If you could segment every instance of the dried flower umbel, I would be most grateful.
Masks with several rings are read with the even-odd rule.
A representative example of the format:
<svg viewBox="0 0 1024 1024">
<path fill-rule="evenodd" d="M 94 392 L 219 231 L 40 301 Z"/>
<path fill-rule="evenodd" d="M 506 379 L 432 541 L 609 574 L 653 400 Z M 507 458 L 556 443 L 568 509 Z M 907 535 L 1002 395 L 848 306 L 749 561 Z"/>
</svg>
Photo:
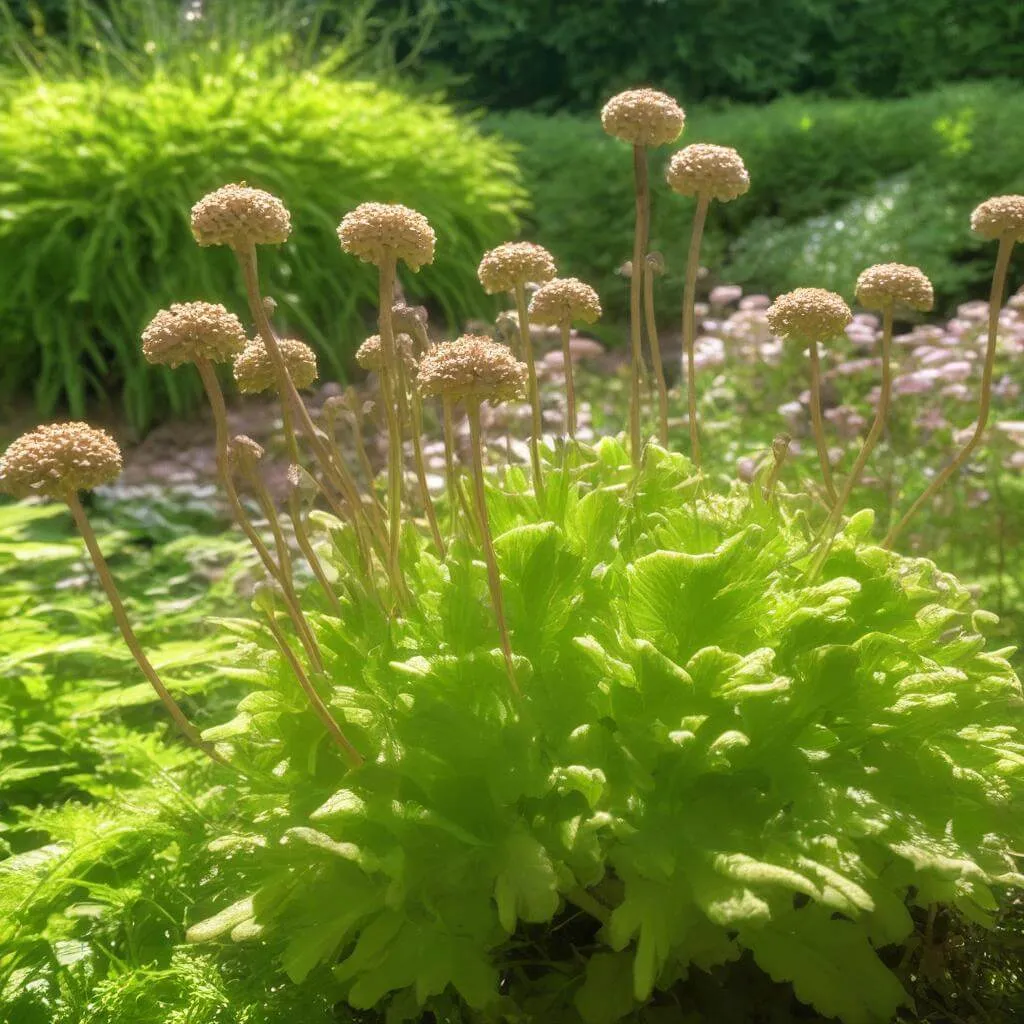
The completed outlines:
<svg viewBox="0 0 1024 1024">
<path fill-rule="evenodd" d="M 682 326 L 688 397 L 688 416 L 692 458 L 697 467 L 702 466 L 696 392 L 695 339 L 696 330 L 695 317 L 696 282 L 699 268 L 700 250 L 708 208 L 712 199 L 727 203 L 745 193 L 749 187 L 749 177 L 741 156 L 733 148 L 706 144 L 692 144 L 672 156 L 665 178 L 672 190 L 681 195 L 696 198 L 684 287 Z"/>
<path fill-rule="evenodd" d="M 530 302 L 529 313 L 533 321 L 542 325 L 557 326 L 560 330 L 567 395 L 566 432 L 575 440 L 577 423 L 574 380 L 571 350 L 571 329 L 573 322 L 594 323 L 601 315 L 601 306 L 597 291 L 576 278 L 555 278 L 540 287 Z"/>
<path fill-rule="evenodd" d="M 389 436 L 388 489 L 388 569 L 399 596 L 403 590 L 399 554 L 401 524 L 402 420 L 405 398 L 392 321 L 397 263 L 402 260 L 414 271 L 433 260 L 436 239 L 430 224 L 422 214 L 400 204 L 363 203 L 344 216 L 336 231 L 342 250 L 378 267 L 378 328 L 384 359 L 380 380 Z"/>
<path fill-rule="evenodd" d="M 678 138 L 684 128 L 685 114 L 677 102 L 666 94 L 647 88 L 625 91 L 611 98 L 602 110 L 602 125 L 607 133 L 632 144 L 636 209 L 632 269 L 630 277 L 630 332 L 632 361 L 629 428 L 633 466 L 639 466 L 641 451 L 640 402 L 640 381 L 642 365 L 642 334 L 641 321 L 644 268 L 648 252 L 650 224 L 650 190 L 646 147 L 667 144 Z M 649 319 L 648 332 L 654 331 L 653 320 Z"/>
<path fill-rule="evenodd" d="M 182 735 L 191 743 L 218 759 L 210 746 L 202 741 L 199 734 L 170 693 L 146 655 L 131 626 L 115 583 L 78 493 L 111 483 L 122 473 L 122 454 L 114 439 L 105 431 L 81 422 L 45 424 L 18 437 L 7 449 L 0 461 L 0 490 L 16 498 L 43 496 L 63 501 L 67 504 L 84 542 L 121 634 L 133 657 Z"/>
<path fill-rule="evenodd" d="M 820 288 L 799 288 L 777 298 L 766 312 L 769 328 L 778 335 L 795 340 L 809 347 L 811 387 L 811 416 L 822 474 L 830 506 L 834 506 L 837 496 L 832 476 L 824 430 L 821 406 L 821 376 L 818 343 L 841 334 L 852 319 L 852 312 L 840 295 Z"/>
<path fill-rule="evenodd" d="M 277 378 L 273 361 L 262 339 L 258 337 L 248 342 L 243 350 L 236 356 L 233 366 L 233 376 L 241 394 L 257 394 L 277 389 Z M 318 378 L 318 367 L 316 355 L 312 348 L 303 342 L 293 339 L 279 338 L 278 345 L 288 373 L 296 388 L 302 390 L 309 388 Z"/>
<path fill-rule="evenodd" d="M 519 695 L 501 588 L 500 576 L 488 519 L 482 455 L 481 404 L 485 401 L 494 403 L 522 397 L 526 367 L 517 361 L 507 347 L 481 336 L 465 335 L 452 342 L 445 342 L 429 350 L 420 362 L 417 385 L 424 396 L 437 396 L 449 402 L 462 401 L 465 406 L 470 426 L 474 496 L 487 569 L 489 587 L 510 685 L 515 695 Z"/>
<path fill-rule="evenodd" d="M 962 468 L 982 439 L 986 428 L 991 406 L 992 382 L 995 360 L 1000 312 L 1005 294 L 1008 269 L 1014 245 L 1024 239 L 1024 195 L 1005 195 L 991 198 L 981 203 L 973 212 L 971 218 L 971 228 L 981 236 L 999 242 L 989 299 L 987 341 L 979 399 L 979 411 L 973 432 L 950 463 L 940 471 L 908 510 L 890 530 L 884 543 L 887 548 L 892 546 L 919 510 L 932 500 L 950 478 Z"/>
<path fill-rule="evenodd" d="M 542 284 L 554 279 L 556 272 L 555 261 L 549 252 L 541 246 L 526 242 L 513 242 L 499 246 L 484 255 L 478 267 L 479 280 L 488 294 L 511 293 L 515 301 L 520 348 L 526 362 L 528 377 L 528 391 L 532 415 L 532 428 L 530 442 L 531 465 L 535 492 L 539 499 L 543 499 L 543 481 L 539 447 L 543 431 L 539 391 L 532 341 L 529 326 L 529 313 L 525 288 L 527 283 Z"/>
</svg>

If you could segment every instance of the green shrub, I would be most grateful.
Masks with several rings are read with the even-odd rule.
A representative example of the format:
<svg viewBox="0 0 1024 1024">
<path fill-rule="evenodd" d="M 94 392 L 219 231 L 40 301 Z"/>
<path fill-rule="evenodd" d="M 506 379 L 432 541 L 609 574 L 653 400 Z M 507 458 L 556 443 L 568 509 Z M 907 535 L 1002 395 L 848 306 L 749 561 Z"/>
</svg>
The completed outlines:
<svg viewBox="0 0 1024 1024">
<path fill-rule="evenodd" d="M 377 294 L 371 270 L 340 255 L 334 230 L 342 215 L 367 194 L 423 209 L 448 240 L 436 263 L 402 282 L 414 298 L 429 301 L 454 322 L 489 308 L 474 281 L 480 252 L 515 232 L 521 189 L 506 147 L 438 103 L 362 82 L 336 81 L 328 68 L 291 71 L 286 40 L 220 60 L 209 71 L 198 56 L 192 78 L 155 72 L 136 82 L 92 73 L 79 80 L 20 79 L 7 93 L 0 125 L 0 230 L 0 396 L 33 390 L 40 414 L 64 405 L 80 415 L 91 397 L 122 395 L 129 421 L 139 429 L 167 408 L 180 412 L 197 392 L 191 383 L 145 365 L 139 352 L 139 332 L 156 310 L 172 301 L 218 298 L 243 309 L 231 258 L 198 250 L 189 233 L 188 207 L 207 191 L 229 180 L 246 180 L 280 194 L 294 214 L 295 240 L 284 246 L 267 289 L 278 301 L 282 326 L 317 345 L 326 372 L 342 377 L 350 354 L 365 334 L 364 307 Z"/>
<path fill-rule="evenodd" d="M 850 298 L 858 270 L 884 259 L 923 266 L 946 305 L 973 292 L 982 293 L 990 272 L 990 257 L 965 226 L 972 207 L 991 194 L 1024 191 L 1024 146 L 1015 127 L 1024 115 L 1024 90 L 1009 85 L 956 87 L 902 101 L 782 100 L 765 108 L 690 109 L 681 145 L 699 140 L 734 146 L 743 156 L 751 175 L 751 191 L 734 202 L 712 206 L 704 263 L 713 266 L 727 253 L 718 276 L 774 293 L 803 283 L 831 287 Z M 551 117 L 519 113 L 489 117 L 488 126 L 521 147 L 519 159 L 533 203 L 528 232 L 550 248 L 573 272 L 597 285 L 613 313 L 624 314 L 629 289 L 614 272 L 632 251 L 631 170 L 626 147 L 605 136 L 595 118 Z M 664 309 L 678 305 L 692 204 L 669 193 L 662 174 L 671 151 L 667 148 L 651 154 L 654 201 L 652 244 L 669 254 Z"/>
<path fill-rule="evenodd" d="M 535 1012 L 544 1020 L 619 1021 L 692 970 L 732 962 L 749 950 L 762 969 L 825 1014 L 855 1024 L 890 1020 L 906 993 L 877 953 L 911 934 L 911 907 L 948 902 L 979 923 L 993 921 L 992 885 L 1019 882 L 1008 853 L 1019 823 L 1021 743 L 1010 718 L 1021 689 L 1002 652 L 986 651 L 984 614 L 972 613 L 967 590 L 928 561 L 889 554 L 865 541 L 871 514 L 854 516 L 816 583 L 805 580 L 803 516 L 765 506 L 756 487 L 706 497 L 686 458 L 651 448 L 636 480 L 621 442 L 606 439 L 548 469 L 546 515 L 518 469 L 489 486 L 488 500 L 523 699 L 513 699 L 485 603 L 486 575 L 475 546 L 459 540 L 440 565 L 420 531 L 407 530 L 402 556 L 414 602 L 399 619 L 382 613 L 374 599 L 345 596 L 343 618 L 319 611 L 315 590 L 303 600 L 326 657 L 326 698 L 366 762 L 349 772 L 262 629 L 250 622 L 231 623 L 244 640 L 237 662 L 248 667 L 252 687 L 232 721 L 207 732 L 246 774 L 237 791 L 241 826 L 215 844 L 247 863 L 248 884 L 189 930 L 193 942 L 257 940 L 279 950 L 294 982 L 327 962 L 352 1007 L 386 1009 L 389 1021 L 414 1020 L 460 1001 L 480 1011 Z"/>
<path fill-rule="evenodd" d="M 993 0 L 965 4 L 952 0 L 862 0 L 842 5 L 818 0 L 778 0 L 763 4 L 731 0 L 710 4 L 695 0 L 518 0 L 514 5 L 497 0 L 444 0 L 441 17 L 426 42 L 424 57 L 464 74 L 462 95 L 492 107 L 590 110 L 617 90 L 645 82 L 674 93 L 690 102 L 712 97 L 759 101 L 799 92 L 876 96 L 904 95 L 951 81 L 1017 75 L 1022 16 L 1018 8 Z M 437 0 L 422 0 L 414 6 L 431 11 Z M 397 11 L 406 8 L 402 0 L 393 0 L 384 6 Z"/>
</svg>

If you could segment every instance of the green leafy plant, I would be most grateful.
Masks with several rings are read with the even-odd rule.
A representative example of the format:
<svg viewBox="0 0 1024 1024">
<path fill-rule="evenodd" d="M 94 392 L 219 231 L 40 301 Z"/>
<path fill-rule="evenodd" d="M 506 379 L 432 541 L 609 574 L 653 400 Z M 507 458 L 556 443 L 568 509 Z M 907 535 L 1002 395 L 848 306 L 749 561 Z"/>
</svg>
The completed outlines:
<svg viewBox="0 0 1024 1024">
<path fill-rule="evenodd" d="M 5 181 L 0 222 L 0 326 L 12 354 L 0 376 L 0 391 L 6 398 L 31 388 L 40 414 L 64 407 L 81 416 L 89 400 L 118 392 L 131 425 L 142 428 L 167 409 L 182 413 L 199 392 L 194 383 L 144 365 L 135 339 L 151 315 L 172 299 L 243 298 L 228 261 L 211 260 L 193 247 L 185 212 L 209 188 L 225 180 L 246 180 L 273 188 L 288 198 L 299 231 L 268 284 L 285 327 L 314 344 L 334 376 L 343 376 L 363 335 L 363 313 L 377 294 L 371 274 L 337 259 L 334 212 L 369 191 L 425 209 L 451 241 L 433 266 L 402 284 L 454 321 L 487 310 L 487 302 L 471 287 L 478 252 L 514 230 L 523 195 L 506 145 L 480 136 L 475 126 L 440 103 L 337 73 L 348 54 L 309 56 L 299 40 L 278 34 L 254 41 L 213 32 L 179 45 L 168 58 L 120 73 L 89 63 L 77 74 L 48 65 L 8 82 L 0 140 L 0 172 Z"/>
</svg>

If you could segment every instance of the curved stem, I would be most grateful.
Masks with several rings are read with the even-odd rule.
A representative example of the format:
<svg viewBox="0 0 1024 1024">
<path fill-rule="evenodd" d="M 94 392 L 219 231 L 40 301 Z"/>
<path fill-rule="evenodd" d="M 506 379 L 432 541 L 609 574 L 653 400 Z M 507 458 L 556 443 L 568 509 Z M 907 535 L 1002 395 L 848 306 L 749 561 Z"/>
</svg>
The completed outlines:
<svg viewBox="0 0 1024 1024">
<path fill-rule="evenodd" d="M 629 427 L 631 458 L 634 469 L 639 468 L 642 446 L 640 416 L 642 357 L 642 337 L 641 300 L 649 234 L 650 198 L 646 147 L 636 144 L 633 148 L 633 158 L 635 201 L 635 220 L 632 265 L 630 280 L 630 313 L 631 379 L 629 413 Z"/>
<path fill-rule="evenodd" d="M 458 484 L 458 478 L 455 463 L 455 437 L 452 404 L 450 399 L 446 397 L 442 399 L 446 476 L 446 485 L 450 509 L 451 522 L 450 527 L 453 540 L 457 534 L 459 505 L 461 501 L 461 494 Z"/>
<path fill-rule="evenodd" d="M 692 460 L 699 470 L 702 464 L 697 407 L 695 353 L 696 316 L 695 311 L 696 283 L 699 269 L 700 251 L 706 216 L 710 200 L 710 195 L 702 193 L 697 196 L 691 232 L 691 238 L 687 260 L 684 290 L 682 327 L 683 341 L 687 364 L 688 420 Z"/>
<path fill-rule="evenodd" d="M 501 645 L 511 688 L 516 698 L 521 695 L 515 676 L 512 652 L 504 610 L 504 604 L 499 572 L 487 515 L 482 458 L 482 443 L 479 402 L 469 401 L 467 407 L 471 437 L 474 492 L 488 577 L 491 599 L 500 635 Z"/>
<path fill-rule="evenodd" d="M 808 578 L 813 579 L 823 564 L 831 547 L 840 524 L 845 507 L 865 467 L 885 428 L 891 397 L 892 382 L 891 369 L 891 347 L 893 328 L 893 305 L 890 301 L 883 312 L 882 353 L 882 371 L 879 400 L 872 426 L 826 522 L 820 549 L 809 569 Z"/>
<path fill-rule="evenodd" d="M 538 500 L 543 501 L 544 489 L 539 449 L 539 444 L 543 434 L 543 430 L 539 390 L 532 343 L 524 283 L 518 282 L 515 289 L 519 336 L 528 371 L 528 391 L 532 414 L 532 428 L 530 442 L 530 449 L 534 488 Z"/>
<path fill-rule="evenodd" d="M 773 463 L 764 487 L 764 500 L 769 503 L 773 502 L 779 478 L 789 452 L 790 441 L 788 436 L 781 436 L 774 441 L 772 447 Z"/>
<path fill-rule="evenodd" d="M 413 449 L 415 469 L 420 491 L 421 499 L 431 532 L 440 556 L 444 560 L 446 550 L 427 480 L 425 462 L 422 445 L 422 404 L 418 392 L 413 388 L 411 395 L 412 433 Z"/>
<path fill-rule="evenodd" d="M 401 570 L 400 561 L 402 476 L 403 472 L 401 414 L 404 404 L 404 395 L 395 395 L 396 390 L 401 391 L 392 320 L 392 309 L 394 298 L 395 263 L 393 258 L 385 258 L 379 266 L 378 326 L 383 358 L 383 364 L 379 375 L 382 399 L 387 423 L 389 447 L 388 474 L 388 571 L 394 585 L 400 588 Z"/>
<path fill-rule="evenodd" d="M 825 435 L 821 404 L 821 375 L 818 345 L 815 339 L 809 342 L 810 362 L 810 411 L 818 456 L 826 492 L 830 505 L 834 506 L 837 497 L 832 475 Z"/>
<path fill-rule="evenodd" d="M 988 332 L 986 353 L 981 386 L 978 418 L 972 435 L 950 463 L 935 478 L 888 534 L 883 543 L 883 547 L 890 548 L 917 512 L 934 497 L 945 484 L 966 462 L 981 440 L 985 430 L 990 410 L 992 381 L 998 332 L 998 321 L 1005 291 L 1008 268 L 1014 242 L 1011 236 L 1000 238 L 989 302 Z"/>
<path fill-rule="evenodd" d="M 198 730 L 189 720 L 169 692 L 147 657 L 130 624 L 113 578 L 84 509 L 76 492 L 69 490 L 63 495 L 83 539 L 122 636 L 137 664 L 151 685 L 173 721 L 187 741 L 212 756 L 212 747 L 201 739 Z"/>
<path fill-rule="evenodd" d="M 354 768 L 361 766 L 364 759 L 348 739 L 309 679 L 304 669 L 292 650 L 277 624 L 272 612 L 266 615 L 268 625 L 279 651 L 285 659 L 316 714 L 337 746 L 341 749 L 350 766 Z"/>
<path fill-rule="evenodd" d="M 293 493 L 288 497 L 289 511 L 297 543 L 314 575 L 328 599 L 337 617 L 342 617 L 342 607 L 310 540 L 302 514 L 300 504 L 297 495 Z"/>
<path fill-rule="evenodd" d="M 650 347 L 651 359 L 658 392 L 659 414 L 659 441 L 664 448 L 668 446 L 668 397 L 655 314 L 653 287 L 654 279 L 654 272 L 649 260 L 644 261 L 644 283 L 643 287 L 646 331 Z"/>
<path fill-rule="evenodd" d="M 577 426 L 577 419 L 574 383 L 574 374 L 571 355 L 570 338 L 570 323 L 566 320 L 560 325 L 561 333 L 561 344 L 563 356 L 567 403 L 566 418 L 566 432 L 570 438 L 575 439 Z"/>
</svg>

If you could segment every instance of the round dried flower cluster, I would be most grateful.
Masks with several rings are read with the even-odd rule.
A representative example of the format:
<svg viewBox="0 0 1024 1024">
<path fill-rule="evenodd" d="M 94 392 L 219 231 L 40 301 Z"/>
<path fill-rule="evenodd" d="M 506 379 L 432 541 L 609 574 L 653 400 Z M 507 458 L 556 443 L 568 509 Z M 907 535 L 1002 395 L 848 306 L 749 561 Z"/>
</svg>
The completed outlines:
<svg viewBox="0 0 1024 1024">
<path fill-rule="evenodd" d="M 145 328 L 142 335 L 142 350 L 147 362 L 173 367 L 203 359 L 213 362 L 226 362 L 235 357 L 246 346 L 246 336 L 241 321 L 222 305 L 203 302 L 173 303 L 169 309 L 160 310 Z"/>
<path fill-rule="evenodd" d="M 749 175 L 742 159 L 736 150 L 730 147 L 707 144 L 693 144 L 673 154 L 666 173 L 667 184 L 677 193 L 686 196 L 707 195 L 718 201 L 728 202 L 747 192 L 750 185 Z"/>
<path fill-rule="evenodd" d="M 542 283 L 551 280 L 557 272 L 555 262 L 551 254 L 543 247 L 530 242 L 513 242 L 500 245 L 485 254 L 478 267 L 478 278 L 488 294 L 511 292 L 519 285 L 529 282 Z"/>
<path fill-rule="evenodd" d="M 386 259 L 402 259 L 414 270 L 433 261 L 436 236 L 428 221 L 422 214 L 403 205 L 371 202 L 362 204 L 344 216 L 336 232 L 342 249 L 364 261 L 379 265 Z"/>
<path fill-rule="evenodd" d="M 516 360 L 508 348 L 483 336 L 465 334 L 454 341 L 442 343 L 431 348 L 420 362 L 417 381 L 420 392 L 426 396 L 438 396 L 455 401 L 463 399 L 473 402 L 514 400 L 522 397 L 526 366 Z"/>
<path fill-rule="evenodd" d="M 256 244 L 280 244 L 287 240 L 291 230 L 290 215 L 283 203 L 269 192 L 249 187 L 243 183 L 226 185 L 205 196 L 194 205 L 191 212 L 192 234 L 201 246 L 227 245 L 240 250 Z"/>
<path fill-rule="evenodd" d="M 840 295 L 820 288 L 799 288 L 778 297 L 765 312 L 770 329 L 776 334 L 785 337 L 794 337 L 809 341 L 819 341 L 839 335 L 852 320 L 852 312 Z"/>
<path fill-rule="evenodd" d="M 685 113 L 676 101 L 665 93 L 647 87 L 623 92 L 611 98 L 602 109 L 601 118 L 603 128 L 610 135 L 632 144 L 642 146 L 657 146 L 675 141 L 682 132 L 685 121 Z"/>
<path fill-rule="evenodd" d="M 359 366 L 369 371 L 376 371 L 381 368 L 383 361 L 383 353 L 380 336 L 375 334 L 368 337 L 361 345 L 355 354 L 356 361 Z M 397 353 L 401 355 L 407 366 L 414 362 L 412 337 L 404 333 L 397 333 L 394 338 Z"/>
<path fill-rule="evenodd" d="M 557 278 L 545 284 L 534 294 L 529 307 L 530 320 L 540 325 L 557 326 L 575 321 L 594 323 L 601 315 L 601 307 L 598 294 L 592 287 L 575 278 Z"/>
<path fill-rule="evenodd" d="M 274 364 L 261 337 L 255 337 L 247 343 L 244 349 L 235 359 L 233 373 L 240 392 L 247 394 L 257 394 L 277 387 L 277 380 Z M 313 349 L 301 341 L 283 338 L 276 341 L 289 375 L 296 389 L 306 388 L 314 383 L 318 375 L 317 359 Z"/>
<path fill-rule="evenodd" d="M 1005 195 L 990 198 L 981 203 L 971 214 L 971 227 L 977 233 L 987 238 L 996 240 L 1008 235 L 1015 241 L 1024 241 L 1024 195 Z"/>
<path fill-rule="evenodd" d="M 881 310 L 892 304 L 902 304 L 921 311 L 929 311 L 934 303 L 933 287 L 927 276 L 917 267 L 895 263 L 874 265 L 864 270 L 859 276 L 856 285 L 856 298 L 865 308 Z"/>
<path fill-rule="evenodd" d="M 16 498 L 24 498 L 39 494 L 60 499 L 68 491 L 88 490 L 111 482 L 121 473 L 123 457 L 117 444 L 107 432 L 82 422 L 68 422 L 40 426 L 14 440 L 0 459 L 0 489 Z"/>
</svg>

